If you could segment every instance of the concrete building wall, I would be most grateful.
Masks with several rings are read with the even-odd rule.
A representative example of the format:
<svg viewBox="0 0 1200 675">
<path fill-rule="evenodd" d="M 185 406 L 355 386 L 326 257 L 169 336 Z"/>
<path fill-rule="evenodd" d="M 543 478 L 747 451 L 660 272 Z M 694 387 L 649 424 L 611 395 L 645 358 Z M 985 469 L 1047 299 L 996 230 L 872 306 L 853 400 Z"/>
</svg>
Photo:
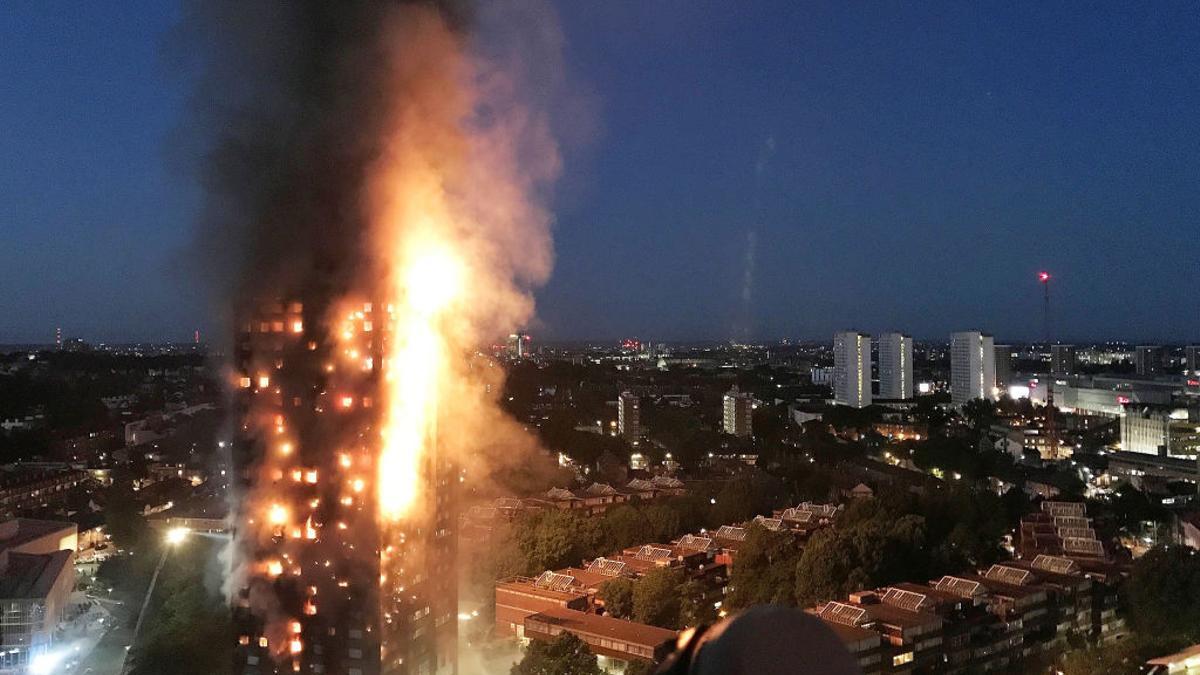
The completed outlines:
<svg viewBox="0 0 1200 675">
<path fill-rule="evenodd" d="M 976 331 L 967 331 L 951 334 L 951 399 L 954 406 L 961 406 L 971 400 L 979 398 L 995 400 L 997 396 L 994 341 L 992 336 Z"/>
<path fill-rule="evenodd" d="M 860 408 L 869 406 L 872 400 L 871 383 L 871 339 L 869 335 L 856 332 L 840 332 L 834 335 L 834 399 L 837 404 Z"/>
<path fill-rule="evenodd" d="M 879 337 L 878 357 L 880 388 L 880 399 L 911 399 L 913 395 L 913 377 L 912 373 L 913 355 L 913 344 L 911 336 L 898 333 L 885 333 Z"/>
</svg>

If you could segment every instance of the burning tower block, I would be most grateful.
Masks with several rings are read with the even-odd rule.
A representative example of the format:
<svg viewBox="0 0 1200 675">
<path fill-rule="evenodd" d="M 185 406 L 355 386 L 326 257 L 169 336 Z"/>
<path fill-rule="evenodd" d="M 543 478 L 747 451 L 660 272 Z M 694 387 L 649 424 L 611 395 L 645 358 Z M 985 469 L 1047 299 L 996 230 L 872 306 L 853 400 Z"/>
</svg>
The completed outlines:
<svg viewBox="0 0 1200 675">
<path fill-rule="evenodd" d="M 456 596 L 453 469 L 428 438 L 408 507 L 401 518 L 387 518 L 381 513 L 379 468 L 384 422 L 379 396 L 386 369 L 391 307 L 367 302 L 318 307 L 315 303 L 279 302 L 263 307 L 240 327 L 235 357 L 241 432 L 236 449 L 239 468 L 238 561 L 240 585 L 235 597 L 236 655 L 234 673 L 357 673 L 361 675 L 454 672 L 456 668 Z"/>
</svg>

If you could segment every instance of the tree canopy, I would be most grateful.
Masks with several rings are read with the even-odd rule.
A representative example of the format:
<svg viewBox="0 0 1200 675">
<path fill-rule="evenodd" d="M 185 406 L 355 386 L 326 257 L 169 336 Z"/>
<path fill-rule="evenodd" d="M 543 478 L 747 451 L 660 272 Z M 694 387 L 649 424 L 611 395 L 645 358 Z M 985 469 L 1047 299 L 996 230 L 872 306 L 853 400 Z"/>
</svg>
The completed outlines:
<svg viewBox="0 0 1200 675">
<path fill-rule="evenodd" d="M 684 583 L 682 572 L 675 568 L 663 567 L 652 570 L 636 582 L 633 587 L 633 617 L 635 621 L 665 628 L 674 629 L 679 627 L 680 611 L 679 587 Z"/>
<path fill-rule="evenodd" d="M 585 643 L 573 634 L 565 632 L 552 641 L 535 640 L 531 642 L 522 660 L 511 668 L 510 675 L 602 675 L 597 659 Z"/>
<path fill-rule="evenodd" d="M 634 581 L 624 577 L 617 577 L 603 584 L 598 591 L 598 597 L 604 603 L 605 613 L 616 618 L 627 619 L 633 615 L 634 593 Z"/>
<path fill-rule="evenodd" d="M 754 604 L 768 603 L 794 605 L 794 575 L 800 554 L 800 547 L 792 533 L 771 531 L 758 525 L 751 525 L 734 561 L 730 579 L 731 588 L 725 602 L 731 609 L 741 609 Z"/>
</svg>

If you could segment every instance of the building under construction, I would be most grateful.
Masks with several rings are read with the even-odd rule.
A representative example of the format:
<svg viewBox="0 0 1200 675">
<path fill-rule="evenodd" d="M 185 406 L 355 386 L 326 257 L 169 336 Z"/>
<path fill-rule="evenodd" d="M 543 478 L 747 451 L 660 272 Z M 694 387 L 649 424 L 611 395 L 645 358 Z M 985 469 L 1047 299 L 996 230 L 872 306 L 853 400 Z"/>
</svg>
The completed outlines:
<svg viewBox="0 0 1200 675">
<path fill-rule="evenodd" d="M 377 467 L 381 443 L 379 401 L 390 308 L 366 302 L 334 309 L 317 303 L 281 302 L 262 307 L 239 327 L 234 363 L 241 428 L 235 448 L 240 490 L 235 575 L 240 584 L 234 599 L 237 648 L 234 672 L 241 674 L 320 673 L 359 675 L 456 672 L 456 595 L 453 470 L 433 444 L 422 460 L 419 492 L 406 516 L 395 521 L 379 517 Z"/>
</svg>

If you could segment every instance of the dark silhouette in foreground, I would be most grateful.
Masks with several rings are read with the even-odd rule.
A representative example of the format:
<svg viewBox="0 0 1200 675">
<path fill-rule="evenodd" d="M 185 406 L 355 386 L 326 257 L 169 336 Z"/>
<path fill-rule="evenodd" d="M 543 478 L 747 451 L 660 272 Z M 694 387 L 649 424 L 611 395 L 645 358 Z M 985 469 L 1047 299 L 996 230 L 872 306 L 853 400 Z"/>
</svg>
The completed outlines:
<svg viewBox="0 0 1200 675">
<path fill-rule="evenodd" d="M 774 675 L 778 674 L 857 675 L 861 672 L 855 660 L 842 644 L 836 634 L 819 619 L 800 610 L 773 606 L 755 606 L 739 614 L 710 625 L 687 630 L 680 636 L 678 647 L 657 670 L 658 675 Z"/>
</svg>

